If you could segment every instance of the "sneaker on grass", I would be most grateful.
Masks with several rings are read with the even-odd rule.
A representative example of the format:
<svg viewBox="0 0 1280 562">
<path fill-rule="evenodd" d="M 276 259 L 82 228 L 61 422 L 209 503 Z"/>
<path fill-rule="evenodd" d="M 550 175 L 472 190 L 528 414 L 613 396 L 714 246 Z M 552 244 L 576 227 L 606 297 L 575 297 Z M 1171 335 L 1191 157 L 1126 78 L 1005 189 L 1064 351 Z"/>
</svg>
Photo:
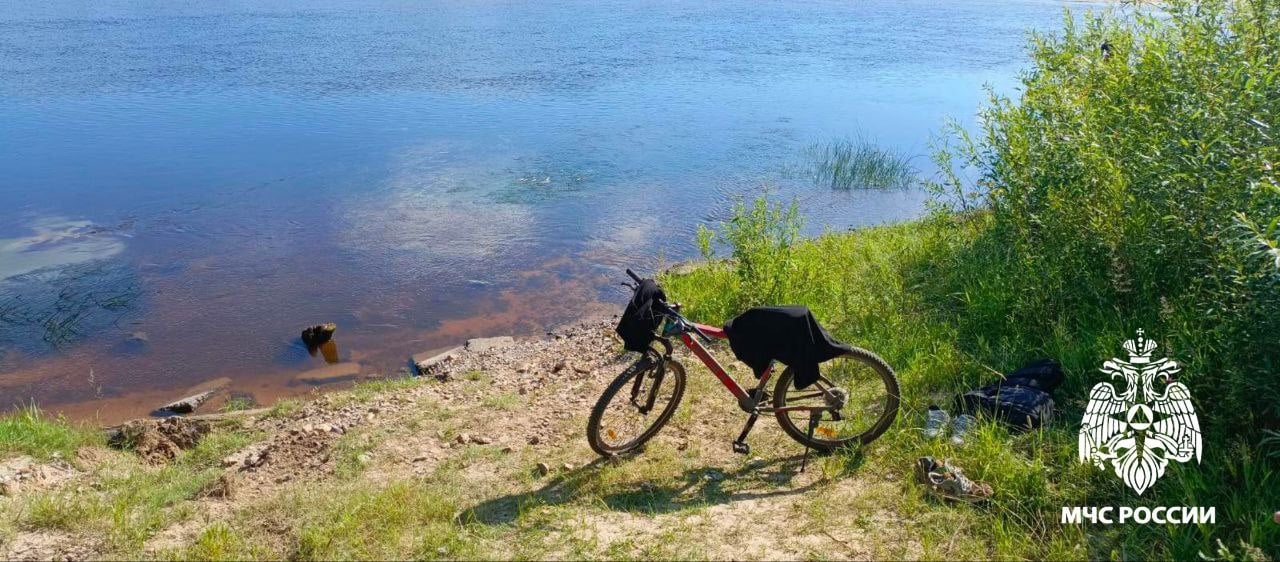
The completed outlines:
<svg viewBox="0 0 1280 562">
<path fill-rule="evenodd" d="M 945 460 L 940 463 L 935 461 L 932 457 L 925 456 L 918 459 L 915 465 L 916 481 L 922 484 L 933 494 L 944 499 L 974 503 L 985 501 L 992 496 L 993 490 L 989 484 L 974 481 L 964 476 L 963 472 L 958 468 L 948 465 Z"/>
</svg>

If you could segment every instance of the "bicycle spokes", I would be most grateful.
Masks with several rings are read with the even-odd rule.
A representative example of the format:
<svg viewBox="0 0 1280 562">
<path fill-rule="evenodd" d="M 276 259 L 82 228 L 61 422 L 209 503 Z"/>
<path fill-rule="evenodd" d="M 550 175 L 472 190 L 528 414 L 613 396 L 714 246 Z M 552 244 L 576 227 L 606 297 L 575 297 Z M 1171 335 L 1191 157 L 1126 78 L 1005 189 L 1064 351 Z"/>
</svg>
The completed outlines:
<svg viewBox="0 0 1280 562">
<path fill-rule="evenodd" d="M 622 399 L 611 401 L 602 415 L 600 435 L 606 447 L 621 447 L 633 441 L 654 423 L 654 419 L 661 415 L 675 396 L 677 385 L 666 376 L 666 369 L 659 365 L 654 366 L 636 374 L 623 393 Z"/>
<path fill-rule="evenodd" d="M 789 407 L 799 407 L 786 413 L 798 428 L 804 429 L 812 423 L 812 434 L 814 438 L 829 441 L 838 441 L 860 435 L 870 429 L 881 417 L 887 408 L 888 396 L 886 389 L 879 376 L 864 365 L 858 362 L 836 358 L 822 366 L 822 373 L 815 383 L 803 390 L 789 389 L 786 402 Z"/>
</svg>

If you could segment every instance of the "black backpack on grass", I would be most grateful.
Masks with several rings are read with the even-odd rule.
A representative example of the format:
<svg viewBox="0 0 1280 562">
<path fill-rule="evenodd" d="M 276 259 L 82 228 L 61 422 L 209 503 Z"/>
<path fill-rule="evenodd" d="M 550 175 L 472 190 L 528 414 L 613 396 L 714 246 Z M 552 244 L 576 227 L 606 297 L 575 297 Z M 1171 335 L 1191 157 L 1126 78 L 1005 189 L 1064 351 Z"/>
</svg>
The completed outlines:
<svg viewBox="0 0 1280 562">
<path fill-rule="evenodd" d="M 967 392 L 957 397 L 956 410 L 976 416 L 981 413 L 1004 422 L 1017 429 L 1035 429 L 1052 421 L 1054 407 L 1053 392 L 1062 383 L 1064 376 L 1059 364 L 1051 359 L 1040 359 L 1016 370 L 1002 381 Z"/>
</svg>

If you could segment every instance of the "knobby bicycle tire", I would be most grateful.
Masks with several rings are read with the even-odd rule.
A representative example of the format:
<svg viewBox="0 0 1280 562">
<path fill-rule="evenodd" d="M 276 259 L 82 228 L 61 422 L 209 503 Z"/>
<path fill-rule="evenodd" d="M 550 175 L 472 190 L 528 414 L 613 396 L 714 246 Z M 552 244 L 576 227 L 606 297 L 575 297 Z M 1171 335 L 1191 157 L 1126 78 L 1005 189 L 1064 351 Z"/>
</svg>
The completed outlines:
<svg viewBox="0 0 1280 562">
<path fill-rule="evenodd" d="M 782 411 L 775 411 L 775 416 L 782 429 L 792 438 L 802 444 L 822 452 L 829 452 L 842 447 L 855 444 L 865 445 L 880 437 L 895 421 L 900 403 L 899 383 L 891 367 L 882 359 L 872 352 L 855 347 L 852 352 L 841 356 L 846 359 L 851 359 L 865 365 L 878 375 L 887 390 L 885 409 L 877 421 L 866 431 L 848 438 L 832 440 L 810 438 L 805 428 L 797 427 L 788 414 Z M 779 377 L 774 388 L 773 405 L 775 409 L 786 407 L 787 390 L 792 383 L 793 373 L 789 366 Z"/>
</svg>

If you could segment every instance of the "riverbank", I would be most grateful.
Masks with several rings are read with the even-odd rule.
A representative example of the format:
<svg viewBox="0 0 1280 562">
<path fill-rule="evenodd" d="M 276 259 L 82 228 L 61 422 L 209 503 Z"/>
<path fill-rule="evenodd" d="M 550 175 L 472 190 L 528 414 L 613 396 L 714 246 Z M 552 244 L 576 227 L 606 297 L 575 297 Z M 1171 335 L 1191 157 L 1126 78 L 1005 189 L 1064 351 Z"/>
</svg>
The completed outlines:
<svg viewBox="0 0 1280 562">
<path fill-rule="evenodd" d="M 0 429 L 1 467 L 35 464 L 16 492 L 0 498 L 0 554 L 7 558 L 475 558 L 633 558 L 790 559 L 804 558 L 1085 559 L 1125 552 L 1162 559 L 1199 551 L 1216 556 L 1212 534 L 1189 542 L 1186 533 L 1156 527 L 1124 530 L 1059 524 L 1061 506 L 1134 501 L 1113 476 L 1078 462 L 1074 455 L 1078 419 L 1097 358 L 1074 348 L 1024 350 L 1023 356 L 1045 354 L 1063 359 L 1069 379 L 1059 395 L 1058 422 L 1040 431 L 1018 432 L 984 420 L 962 445 L 924 438 L 921 429 L 928 404 L 949 405 L 956 392 L 991 381 L 1023 360 L 1009 348 L 992 343 L 987 357 L 1007 354 L 1001 364 L 974 358 L 975 334 L 964 333 L 932 301 L 928 265 L 969 244 L 987 227 L 981 215 L 966 221 L 929 221 L 837 233 L 795 243 L 788 264 L 807 289 L 841 297 L 808 297 L 820 319 L 841 339 L 875 350 L 891 362 L 903 386 L 899 419 L 883 437 L 865 448 L 817 459 L 799 473 L 801 449 L 767 419 L 752 433 L 750 458 L 730 453 L 743 417 L 709 372 L 682 351 L 690 385 L 677 415 L 640 456 L 603 463 L 588 449 L 583 433 L 591 403 L 629 360 L 612 334 L 613 319 L 594 320 L 539 338 L 489 340 L 446 353 L 426 369 L 428 376 L 367 382 L 305 402 L 288 400 L 256 415 L 208 423 L 204 436 L 168 461 L 153 443 L 140 454 L 106 448 L 99 434 L 67 422 L 31 421 L 22 431 Z M 1267 494 L 1241 494 L 1238 490 L 1263 490 L 1264 462 L 1242 449 L 1216 446 L 1194 472 L 1174 466 L 1141 504 L 1176 504 L 1188 492 L 1202 505 L 1217 507 L 1220 532 L 1269 517 Z M 713 262 L 661 276 L 670 297 L 685 303 L 687 313 L 715 323 L 719 298 L 737 299 L 738 263 Z M 945 458 L 995 487 L 995 496 L 985 505 L 957 505 L 935 500 L 913 482 L 910 466 L 919 455 Z M 735 377 L 751 377 L 745 367 L 730 361 Z"/>
<path fill-rule="evenodd" d="M 753 434 L 753 458 L 731 454 L 729 443 L 741 422 L 740 411 L 715 388 L 715 379 L 690 360 L 690 391 L 675 419 L 640 457 L 609 463 L 598 461 L 581 436 L 588 410 L 604 386 L 630 361 L 612 335 L 612 319 L 583 323 L 545 338 L 493 341 L 455 351 L 429 369 L 431 376 L 365 383 L 306 402 L 285 402 L 255 415 L 202 422 L 204 436 L 171 459 L 106 448 L 97 434 L 53 421 L 31 422 L 63 437 L 24 444 L 6 441 L 4 467 L 23 467 L 30 476 L 0 500 L 0 554 L 5 558 L 537 558 L 822 558 L 952 556 L 965 545 L 929 546 L 908 530 L 896 497 L 904 488 L 904 472 L 873 473 L 860 470 L 856 458 L 838 455 L 813 462 L 805 473 L 797 472 L 801 449 L 773 426 Z"/>
</svg>

